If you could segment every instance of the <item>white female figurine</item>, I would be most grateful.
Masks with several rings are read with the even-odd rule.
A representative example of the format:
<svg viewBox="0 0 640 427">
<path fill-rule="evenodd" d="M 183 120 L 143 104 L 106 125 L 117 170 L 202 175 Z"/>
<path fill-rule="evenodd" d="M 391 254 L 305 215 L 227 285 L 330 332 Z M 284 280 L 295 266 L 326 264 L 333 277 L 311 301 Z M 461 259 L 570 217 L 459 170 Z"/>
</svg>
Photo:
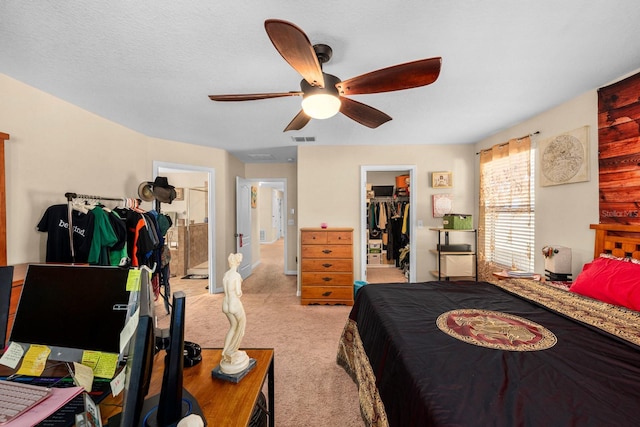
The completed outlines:
<svg viewBox="0 0 640 427">
<path fill-rule="evenodd" d="M 249 366 L 250 360 L 246 352 L 239 350 L 241 340 L 244 334 L 246 322 L 246 317 L 244 309 L 240 299 L 242 292 L 241 288 L 242 278 L 240 274 L 237 270 L 242 261 L 242 253 L 232 254 L 228 256 L 228 261 L 230 268 L 223 276 L 223 285 L 225 294 L 222 305 L 222 310 L 229 320 L 230 326 L 229 330 L 226 335 L 220 365 L 220 370 L 227 374 L 235 374 L 241 372 Z"/>
</svg>

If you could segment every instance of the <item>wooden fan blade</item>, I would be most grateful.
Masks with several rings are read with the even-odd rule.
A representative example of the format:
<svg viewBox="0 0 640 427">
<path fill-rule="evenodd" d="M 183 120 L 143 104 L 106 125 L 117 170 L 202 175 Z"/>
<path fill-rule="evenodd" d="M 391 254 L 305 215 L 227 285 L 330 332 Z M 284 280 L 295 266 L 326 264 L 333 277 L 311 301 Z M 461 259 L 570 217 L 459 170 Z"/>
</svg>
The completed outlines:
<svg viewBox="0 0 640 427">
<path fill-rule="evenodd" d="M 302 96 L 304 92 L 296 91 L 290 91 L 292 92 L 276 93 L 270 93 L 248 94 L 240 94 L 218 95 L 209 95 L 209 98 L 214 101 L 241 101 L 256 100 L 276 98 L 280 97 L 295 96 Z"/>
<path fill-rule="evenodd" d="M 437 80 L 440 72 L 442 59 L 439 57 L 400 64 L 361 75 L 341 82 L 336 85 L 341 95 L 367 94 L 394 91 L 408 89 L 422 86 L 430 84 Z"/>
<path fill-rule="evenodd" d="M 265 29 L 274 46 L 285 60 L 312 86 L 324 87 L 324 80 L 321 67 L 313 47 L 305 33 L 297 26 L 289 22 L 275 19 L 269 19 L 265 21 Z"/>
<path fill-rule="evenodd" d="M 355 121 L 370 128 L 375 128 L 393 119 L 391 117 L 381 111 L 367 105 L 351 99 L 340 96 L 341 104 L 340 112 Z"/>
<path fill-rule="evenodd" d="M 288 125 L 283 132 L 294 130 L 299 130 L 303 128 L 312 118 L 306 114 L 302 109 Z"/>
</svg>

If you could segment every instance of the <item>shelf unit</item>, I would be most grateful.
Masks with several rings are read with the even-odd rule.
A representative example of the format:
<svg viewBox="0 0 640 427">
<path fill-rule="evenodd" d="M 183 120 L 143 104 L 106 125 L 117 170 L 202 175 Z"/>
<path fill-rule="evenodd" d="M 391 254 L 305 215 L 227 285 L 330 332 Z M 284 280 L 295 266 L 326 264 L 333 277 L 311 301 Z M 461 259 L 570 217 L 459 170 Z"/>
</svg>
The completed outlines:
<svg viewBox="0 0 640 427">
<path fill-rule="evenodd" d="M 436 248 L 429 251 L 437 256 L 437 269 L 430 272 L 440 280 L 456 280 L 471 279 L 478 280 L 477 243 L 477 230 L 473 229 L 457 230 L 459 229 L 431 228 L 429 229 L 438 233 L 438 243 Z M 473 243 L 470 251 L 441 251 L 442 245 L 450 245 L 450 233 L 473 233 Z M 468 271 L 470 267 L 472 271 Z"/>
</svg>

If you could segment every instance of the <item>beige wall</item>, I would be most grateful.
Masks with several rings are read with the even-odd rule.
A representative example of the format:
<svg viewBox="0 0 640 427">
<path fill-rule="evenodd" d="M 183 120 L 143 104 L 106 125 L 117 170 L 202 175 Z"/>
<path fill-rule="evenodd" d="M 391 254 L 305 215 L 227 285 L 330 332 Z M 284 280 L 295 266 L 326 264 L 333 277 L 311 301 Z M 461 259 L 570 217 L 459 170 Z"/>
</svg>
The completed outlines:
<svg viewBox="0 0 640 427">
<path fill-rule="evenodd" d="M 179 163 L 213 168 L 216 172 L 216 253 L 221 255 L 216 257 L 216 277 L 219 282 L 226 268 L 225 254 L 235 249 L 233 235 L 224 231 L 235 228 L 235 213 L 227 214 L 230 201 L 235 206 L 235 176 L 244 174 L 244 165 L 223 150 L 148 137 L 119 125 L 8 77 L 0 73 L 0 128 L 12 137 L 6 144 L 7 210 L 7 231 L 8 263 L 13 264 L 25 262 L 44 261 L 47 234 L 35 231 L 36 226 L 48 206 L 67 203 L 63 193 L 67 191 L 113 197 L 137 197 L 138 184 L 153 178 L 153 161 Z M 152 209 L 151 203 L 145 203 L 142 208 Z"/>
<path fill-rule="evenodd" d="M 415 269 L 417 281 L 433 280 L 430 270 L 436 269 L 435 256 L 428 251 L 437 245 L 437 234 L 428 227 L 442 227 L 442 218 L 433 218 L 431 199 L 432 194 L 447 193 L 453 194 L 453 207 L 457 213 L 471 213 L 474 209 L 474 172 L 475 148 L 473 144 L 454 145 L 348 146 L 340 146 L 340 155 L 336 156 L 336 146 L 300 146 L 298 152 L 298 227 L 318 227 L 324 221 L 331 227 L 354 227 L 354 247 L 355 281 L 360 279 L 361 256 L 360 225 L 363 210 L 360 199 L 361 165 L 415 165 L 416 177 L 411 184 L 417 206 L 412 206 L 416 216 L 414 240 L 417 248 Z M 431 188 L 431 174 L 435 171 L 453 171 L 454 187 L 446 190 Z"/>
</svg>

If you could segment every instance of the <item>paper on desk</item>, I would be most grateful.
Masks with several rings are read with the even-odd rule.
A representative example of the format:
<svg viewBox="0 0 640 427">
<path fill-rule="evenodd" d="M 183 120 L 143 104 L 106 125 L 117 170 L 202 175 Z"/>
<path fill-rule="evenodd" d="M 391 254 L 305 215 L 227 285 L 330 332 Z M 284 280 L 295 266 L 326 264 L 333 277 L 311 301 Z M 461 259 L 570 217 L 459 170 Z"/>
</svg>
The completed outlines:
<svg viewBox="0 0 640 427">
<path fill-rule="evenodd" d="M 67 387 L 65 388 L 51 388 L 52 392 L 52 395 L 43 401 L 20 416 L 7 423 L 2 427 L 14 427 L 35 426 L 67 404 L 73 398 L 83 392 L 83 387 Z"/>
</svg>

